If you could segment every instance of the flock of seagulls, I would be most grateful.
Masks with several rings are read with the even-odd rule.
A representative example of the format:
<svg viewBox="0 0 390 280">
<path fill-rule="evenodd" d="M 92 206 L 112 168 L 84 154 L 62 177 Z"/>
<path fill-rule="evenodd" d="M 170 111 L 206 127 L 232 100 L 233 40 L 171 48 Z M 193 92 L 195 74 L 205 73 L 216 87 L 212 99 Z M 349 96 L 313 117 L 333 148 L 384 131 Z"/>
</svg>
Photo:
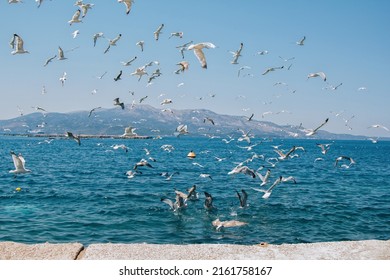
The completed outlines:
<svg viewBox="0 0 390 280">
<path fill-rule="evenodd" d="M 295 157 L 299 157 L 297 150 L 304 150 L 303 147 L 294 146 L 287 150 L 283 150 L 275 147 L 274 152 L 279 156 L 272 158 L 265 159 L 264 155 L 252 154 L 246 161 L 238 163 L 226 175 L 241 176 L 243 175 L 250 179 L 256 179 L 260 187 L 264 187 L 270 184 L 270 180 L 273 173 L 270 168 L 275 168 L 280 162 L 290 160 Z M 186 51 L 192 50 L 201 67 L 206 70 L 208 66 L 205 54 L 218 47 L 214 44 L 209 42 L 194 43 L 190 41 L 177 47 L 183 60 L 177 63 L 178 68 L 174 73 L 179 75 L 189 70 L 189 62 L 184 60 Z M 200 199 L 195 184 L 184 193 L 175 189 L 175 199 L 161 198 L 161 202 L 167 204 L 172 211 L 177 212 L 186 207 L 189 201 Z M 269 199 L 276 186 L 286 183 L 291 182 L 295 185 L 299 185 L 295 177 L 279 175 L 267 189 L 251 187 L 254 191 L 263 193 L 262 198 Z M 129 75 L 138 77 L 139 82 L 143 76 L 148 76 L 148 84 L 162 75 L 161 70 L 157 69 L 150 75 L 147 71 L 148 67 L 160 65 L 158 61 L 152 61 L 145 65 L 137 68 Z M 87 14 L 89 9 L 93 8 L 94 4 L 87 4 L 82 1 L 76 1 L 75 6 L 79 7 L 68 22 L 70 26 L 81 22 Z M 128 179 L 132 179 L 141 174 L 143 168 L 155 169 L 152 159 L 142 159 L 134 164 L 133 168 L 125 173 Z M 93 44 L 94 48 L 100 40 L 107 40 L 107 46 L 103 53 L 105 54 L 115 47 L 122 37 L 119 33 L 115 38 L 111 39 L 106 38 L 102 31 L 93 35 Z M 8 172 L 15 174 L 31 173 L 31 170 L 25 168 L 26 161 L 21 154 L 17 155 L 11 150 L 11 154 L 15 169 Z M 24 41 L 18 34 L 14 34 L 9 44 L 12 50 L 11 55 L 30 53 L 24 47 Z M 249 146 L 241 148 L 249 153 L 262 143 L 250 144 L 254 136 L 250 131 L 237 130 L 241 133 L 236 142 L 247 142 Z M 218 230 L 223 228 L 248 225 L 247 223 L 235 220 L 222 221 L 216 218 L 211 224 Z M 343 155 L 336 157 L 334 167 L 349 168 L 356 164 L 355 160 L 348 156 Z M 263 176 L 259 171 L 249 167 L 247 163 L 260 158 L 270 166 Z M 236 51 L 229 51 L 232 55 L 231 64 L 236 65 L 240 63 L 240 59 L 243 55 L 244 43 L 241 42 Z M 248 207 L 248 192 L 242 189 L 236 192 L 239 207 L 243 208 Z M 46 67 L 55 60 L 66 60 L 65 53 L 62 48 L 58 45 L 58 53 L 49 57 L 42 66 Z M 213 200 L 213 196 L 208 192 L 204 191 L 204 207 L 208 212 L 216 209 Z M 179 123 L 174 133 L 178 138 L 190 133 L 188 125 Z M 267 75 L 275 71 L 285 69 L 291 70 L 291 66 L 284 65 L 266 68 L 262 75 Z M 310 137 L 314 135 L 329 122 L 328 117 L 320 125 L 313 129 L 306 130 L 306 136 Z M 327 83 L 327 75 L 321 71 L 307 74 L 307 80 L 318 77 Z M 125 5 L 125 14 L 130 14 L 134 1 L 130 0 L 120 0 L 116 1 Z M 153 33 L 155 41 L 159 40 L 165 26 L 162 22 Z M 67 130 L 66 137 L 73 140 L 81 146 L 81 137 Z M 179 175 L 179 172 L 166 172 L 159 174 L 168 181 L 174 180 L 174 176 Z M 321 149 L 321 153 L 325 156 L 331 147 L 331 143 L 315 144 Z M 125 110 L 125 103 L 118 97 L 113 100 L 113 105 Z M 203 123 L 212 127 L 216 125 L 214 119 L 204 115 Z M 137 59 L 137 55 L 127 61 L 120 61 L 123 67 L 131 66 Z M 175 37 L 182 39 L 185 32 L 171 32 L 168 39 Z M 213 182 L 213 175 L 208 173 L 200 173 L 199 177 Z M 113 145 L 112 149 L 116 150 L 121 149 L 127 153 L 130 149 L 124 145 Z M 243 66 L 239 68 L 237 76 L 241 77 L 243 71 L 251 70 L 251 66 Z M 63 75 L 59 78 L 62 88 L 67 80 L 67 73 L 63 71 Z M 172 104 L 173 100 L 165 97 L 160 103 L 161 106 Z M 175 148 L 170 145 L 162 145 L 161 149 L 171 153 Z M 116 83 L 122 79 L 123 71 L 121 69 L 113 79 Z M 375 123 L 367 128 L 379 128 L 390 131 L 387 127 Z M 305 45 L 306 36 L 304 36 L 295 44 L 301 47 Z M 146 43 L 141 40 L 136 43 L 142 53 Z M 103 108 L 99 106 L 89 110 L 89 118 L 98 110 Z M 236 140 L 230 135 L 230 139 L 223 139 L 226 146 Z M 247 122 L 251 122 L 256 114 L 252 113 L 249 117 L 244 117 Z M 293 61 L 295 57 L 285 58 L 278 56 L 284 62 Z M 335 86 L 330 85 L 328 89 L 335 90 L 340 87 L 342 82 Z M 258 55 L 267 55 L 269 51 L 263 50 L 256 53 Z M 21 3 L 21 0 L 9 0 L 9 4 Z M 72 34 L 75 39 L 79 34 L 78 29 Z M 108 71 L 96 78 L 103 79 Z M 225 160 L 225 158 L 215 157 L 218 162 Z M 143 102 L 148 96 L 139 99 L 139 103 Z M 39 8 L 43 1 L 36 1 Z M 198 163 L 199 168 L 204 167 Z M 284 85 L 281 81 L 278 85 Z M 266 115 L 266 111 L 262 116 Z"/>
</svg>

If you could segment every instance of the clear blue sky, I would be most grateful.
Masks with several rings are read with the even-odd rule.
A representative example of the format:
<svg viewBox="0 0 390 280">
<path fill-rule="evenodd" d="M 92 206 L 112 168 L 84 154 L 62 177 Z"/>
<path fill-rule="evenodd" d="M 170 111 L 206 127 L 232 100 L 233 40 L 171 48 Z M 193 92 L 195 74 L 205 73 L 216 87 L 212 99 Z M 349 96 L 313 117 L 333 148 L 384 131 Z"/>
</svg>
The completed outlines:
<svg viewBox="0 0 390 280">
<path fill-rule="evenodd" d="M 66 112 L 91 109 L 98 106 L 106 108 L 114 107 L 112 100 L 117 97 L 128 104 L 147 95 L 145 103 L 162 109 L 160 93 L 173 100 L 170 109 L 207 108 L 219 113 L 235 115 L 248 115 L 255 113 L 254 119 L 271 121 L 280 124 L 302 125 L 307 128 L 314 128 L 329 117 L 329 123 L 323 128 L 331 132 L 379 136 L 390 136 L 384 129 L 367 128 L 373 124 L 380 124 L 390 128 L 390 93 L 388 88 L 390 51 L 390 1 L 246 1 L 214 0 L 182 1 L 136 0 L 129 15 L 125 15 L 125 6 L 115 0 L 83 1 L 96 4 L 81 22 L 69 26 L 68 22 L 77 8 L 71 0 L 45 0 L 39 10 L 34 0 L 26 0 L 20 4 L 8 4 L 6 0 L 0 2 L 0 76 L 0 120 L 19 116 L 18 105 L 27 114 L 36 111 L 31 106 L 40 106 L 51 112 Z M 202 69 L 192 51 L 186 51 L 184 60 L 190 62 L 189 71 L 178 75 L 173 73 L 179 67 L 175 64 L 182 61 L 179 51 L 174 47 L 192 40 L 196 42 L 212 42 L 217 48 L 204 50 L 208 64 L 208 69 Z M 153 60 L 159 61 L 162 75 L 147 87 L 147 76 L 138 81 L 136 77 L 130 75 L 133 70 Z M 31 54 L 12 55 L 9 43 L 14 32 L 23 37 L 25 49 Z M 107 38 L 115 38 L 120 32 L 123 38 L 107 54 L 103 53 L 109 41 L 101 38 L 93 48 L 92 35 L 102 31 Z M 43 67 L 45 60 L 57 53 L 58 45 L 66 51 L 78 47 L 75 51 L 65 53 L 67 60 L 61 61 L 55 60 L 47 66 Z M 328 84 L 335 86 L 343 83 L 337 90 L 323 89 L 330 86 L 318 78 L 307 79 L 307 74 L 320 71 L 326 72 Z M 231 64 L 232 56 L 230 52 L 238 49 L 241 42 L 245 44 L 238 65 Z M 153 33 L 162 22 L 165 26 L 158 42 L 154 40 Z M 283 65 L 284 69 L 261 75 L 267 68 Z M 183 39 L 175 37 L 168 39 L 170 32 L 184 31 Z M 61 86 L 59 79 L 64 71 L 68 73 L 65 87 Z M 131 66 L 125 67 L 119 63 L 138 56 Z M 305 46 L 299 46 L 294 43 L 306 35 Z M 141 40 L 145 40 L 144 53 L 135 43 Z M 123 69 L 122 80 L 116 82 L 112 79 Z M 252 68 L 243 70 L 238 78 L 238 69 L 244 65 Z M 75 40 L 71 34 L 77 29 L 81 32 Z M 263 50 L 269 51 L 267 55 L 254 55 Z M 295 59 L 285 62 L 278 56 Z M 95 78 L 106 71 L 106 75 L 100 80 Z M 348 129 L 344 120 L 353 117 L 347 124 L 353 129 Z M 48 93 L 41 94 L 43 85 Z M 147 69 L 150 74 L 157 66 Z M 129 95 L 129 90 L 135 92 L 135 96 Z M 263 112 L 272 112 L 262 118 Z M 97 94 L 90 94 L 96 88 Z M 359 91 L 360 86 L 367 89 Z"/>
</svg>

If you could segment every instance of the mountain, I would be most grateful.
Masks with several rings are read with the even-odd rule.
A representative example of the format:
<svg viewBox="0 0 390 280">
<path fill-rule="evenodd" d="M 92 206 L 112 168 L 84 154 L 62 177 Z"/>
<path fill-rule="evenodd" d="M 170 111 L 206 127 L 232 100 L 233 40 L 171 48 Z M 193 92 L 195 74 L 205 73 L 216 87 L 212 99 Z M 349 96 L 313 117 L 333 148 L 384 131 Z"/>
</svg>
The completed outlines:
<svg viewBox="0 0 390 280">
<path fill-rule="evenodd" d="M 63 135 L 66 131 L 70 131 L 76 134 L 97 135 L 122 135 L 125 128 L 130 126 L 136 128 L 135 132 L 139 135 L 152 136 L 172 136 L 178 124 L 186 124 L 188 127 L 189 135 L 223 136 L 235 134 L 237 136 L 242 133 L 239 130 L 246 132 L 250 131 L 250 134 L 259 137 L 294 138 L 309 138 L 306 135 L 307 130 L 301 127 L 287 126 L 282 126 L 271 122 L 254 120 L 249 121 L 246 117 L 242 116 L 222 115 L 209 110 L 202 109 L 169 110 L 163 111 L 148 105 L 138 105 L 131 109 L 128 106 L 123 110 L 119 107 L 107 109 L 98 109 L 93 112 L 89 118 L 89 111 L 78 111 L 66 113 L 43 113 L 37 112 L 11 119 L 5 120 L 0 120 L 0 133 L 7 134 L 59 134 Z M 366 136 L 356 136 L 344 134 L 333 134 L 322 130 L 310 138 L 331 139 L 366 139 Z"/>
</svg>

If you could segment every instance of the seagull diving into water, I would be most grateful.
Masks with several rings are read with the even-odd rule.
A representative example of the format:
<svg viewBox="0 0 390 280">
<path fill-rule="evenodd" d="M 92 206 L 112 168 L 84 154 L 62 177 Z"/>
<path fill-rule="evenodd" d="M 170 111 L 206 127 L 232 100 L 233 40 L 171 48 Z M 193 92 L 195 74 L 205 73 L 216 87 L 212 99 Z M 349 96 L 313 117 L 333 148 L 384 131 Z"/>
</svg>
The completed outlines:
<svg viewBox="0 0 390 280">
<path fill-rule="evenodd" d="M 186 49 L 191 50 L 193 50 L 195 55 L 198 59 L 201 64 L 201 67 L 207 69 L 207 64 L 205 56 L 203 52 L 203 48 L 207 48 L 207 49 L 211 48 L 215 48 L 217 47 L 213 44 L 209 42 L 205 42 L 205 43 L 192 44 Z"/>
<path fill-rule="evenodd" d="M 321 125 L 314 129 L 309 131 L 310 132 L 306 133 L 306 136 L 311 136 L 317 133 L 318 130 L 322 127 L 328 122 L 329 118 L 327 118 Z"/>
<path fill-rule="evenodd" d="M 23 156 L 21 154 L 17 155 L 12 151 L 10 152 L 12 157 L 15 168 L 15 170 L 14 170 L 9 171 L 9 173 L 17 174 L 28 173 L 32 171 L 30 170 L 25 168 L 25 160 Z"/>
</svg>

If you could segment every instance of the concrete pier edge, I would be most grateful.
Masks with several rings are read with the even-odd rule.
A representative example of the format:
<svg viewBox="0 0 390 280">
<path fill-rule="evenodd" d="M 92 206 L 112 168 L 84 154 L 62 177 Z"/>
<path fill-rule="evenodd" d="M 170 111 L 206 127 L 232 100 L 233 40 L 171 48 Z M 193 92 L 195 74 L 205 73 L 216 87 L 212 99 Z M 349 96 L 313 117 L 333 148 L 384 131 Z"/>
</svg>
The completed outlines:
<svg viewBox="0 0 390 280">
<path fill-rule="evenodd" d="M 109 243 L 84 245 L 80 243 L 50 243 L 28 244 L 13 242 L 0 242 L 0 260 L 390 260 L 390 240 L 363 240 L 361 241 L 351 241 L 329 242 L 272 245 L 263 242 L 255 245 L 211 244 L 191 244 L 185 245 L 163 244 L 151 244 L 139 243 L 133 244 Z"/>
</svg>

